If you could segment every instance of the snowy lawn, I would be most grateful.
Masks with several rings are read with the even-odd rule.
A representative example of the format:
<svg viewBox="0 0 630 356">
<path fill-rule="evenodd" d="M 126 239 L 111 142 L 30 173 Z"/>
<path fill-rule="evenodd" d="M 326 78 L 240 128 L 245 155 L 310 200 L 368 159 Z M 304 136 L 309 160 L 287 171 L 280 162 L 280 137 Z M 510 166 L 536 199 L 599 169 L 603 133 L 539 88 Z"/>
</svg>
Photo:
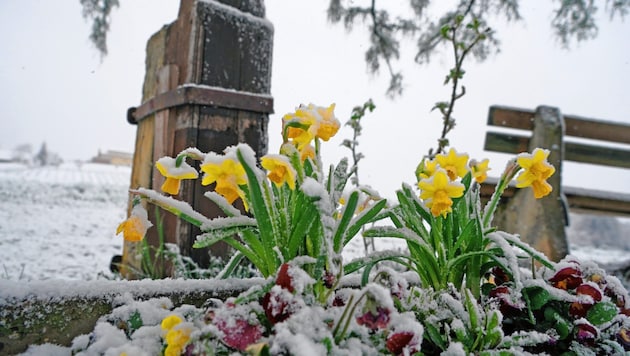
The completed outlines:
<svg viewBox="0 0 630 356">
<path fill-rule="evenodd" d="M 55 167 L 29 168 L 25 166 L 12 164 L 0 164 L 0 262 L 0 278 L 16 280 L 71 279 L 91 280 L 97 278 L 99 272 L 108 271 L 111 256 L 122 252 L 122 238 L 115 236 L 116 227 L 126 217 L 127 191 L 130 179 L 131 168 L 88 163 L 80 165 L 71 163 Z"/>
</svg>

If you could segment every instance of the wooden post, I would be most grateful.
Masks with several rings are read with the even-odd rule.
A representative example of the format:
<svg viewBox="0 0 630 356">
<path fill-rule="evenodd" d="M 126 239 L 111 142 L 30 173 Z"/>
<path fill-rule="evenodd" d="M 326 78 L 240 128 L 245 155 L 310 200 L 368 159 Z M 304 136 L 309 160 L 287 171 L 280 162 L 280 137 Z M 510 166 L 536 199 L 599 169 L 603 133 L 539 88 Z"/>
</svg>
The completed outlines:
<svg viewBox="0 0 630 356">
<path fill-rule="evenodd" d="M 549 195 L 541 199 L 535 199 L 530 189 L 518 189 L 505 205 L 501 206 L 498 210 L 494 220 L 499 229 L 520 235 L 522 240 L 528 243 L 554 261 L 559 261 L 568 254 L 569 248 L 565 232 L 568 216 L 567 207 L 563 200 L 561 181 L 562 169 L 562 164 L 564 156 L 564 120 L 559 109 L 540 105 L 536 110 L 533 131 L 529 146 L 530 153 L 534 148 L 544 148 L 550 150 L 549 161 L 557 170 L 548 180 L 554 189 Z"/>
<path fill-rule="evenodd" d="M 212 1 L 182 0 L 177 20 L 156 33 L 148 42 L 145 79 L 143 91 L 143 105 L 129 110 L 128 121 L 138 124 L 131 188 L 148 187 L 159 191 L 163 179 L 154 166 L 155 161 L 165 155 L 173 157 L 188 147 L 196 147 L 205 152 L 211 151 L 220 153 L 227 147 L 242 142 L 248 143 L 259 156 L 266 154 L 268 115 L 273 112 L 273 101 L 270 94 L 273 26 L 264 17 L 264 5 L 262 0 L 230 0 Z M 160 216 L 164 224 L 163 232 L 167 242 L 177 244 L 182 254 L 191 257 L 202 266 L 208 266 L 210 254 L 226 258 L 230 253 L 227 244 L 217 244 L 211 249 L 193 250 L 192 245 L 199 230 L 161 210 Z M 221 215 L 220 209 L 202 195 L 214 186 L 201 186 L 200 181 L 185 180 L 177 198 L 187 202 L 204 215 L 214 217 Z M 139 268 L 137 244 L 127 242 L 124 247 L 123 260 L 124 276 L 134 278 L 132 270 Z M 152 246 L 158 245 L 158 230 L 153 226 L 146 235 Z M 150 220 L 156 222 L 156 207 L 148 206 Z"/>
</svg>

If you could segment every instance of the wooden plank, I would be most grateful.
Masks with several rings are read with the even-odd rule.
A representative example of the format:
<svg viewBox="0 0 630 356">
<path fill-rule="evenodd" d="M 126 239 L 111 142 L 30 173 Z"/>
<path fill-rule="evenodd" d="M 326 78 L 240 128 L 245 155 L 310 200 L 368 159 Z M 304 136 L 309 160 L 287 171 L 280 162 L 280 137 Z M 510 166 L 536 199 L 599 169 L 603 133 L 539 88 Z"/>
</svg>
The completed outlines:
<svg viewBox="0 0 630 356">
<path fill-rule="evenodd" d="M 615 167 L 624 168 L 630 168 L 630 150 L 626 149 L 591 145 L 572 142 L 565 142 L 565 160 Z"/>
<path fill-rule="evenodd" d="M 501 106 L 491 106 L 489 112 L 487 124 L 491 126 L 494 126 L 533 131 L 535 111 Z"/>
<path fill-rule="evenodd" d="M 630 168 L 630 149 L 600 146 L 574 142 L 565 142 L 564 160 L 576 162 L 623 168 Z M 488 151 L 516 154 L 529 151 L 529 137 L 514 134 L 493 132 L 487 132 L 486 136 L 484 149 Z"/>
<path fill-rule="evenodd" d="M 586 138 L 626 144 L 630 144 L 630 125 L 626 124 L 608 121 L 591 119 L 586 119 L 576 116 L 566 115 L 564 116 L 565 124 L 565 135 L 575 137 Z"/>
<path fill-rule="evenodd" d="M 625 193 L 613 192 L 572 187 L 564 187 L 563 192 L 566 196 L 571 210 L 578 211 L 586 211 L 592 213 L 612 214 L 622 216 L 630 216 L 630 194 Z"/>
<path fill-rule="evenodd" d="M 488 151 L 516 154 L 529 151 L 529 137 L 521 135 L 495 132 L 490 131 L 486 133 L 484 149 Z"/>
<path fill-rule="evenodd" d="M 568 203 L 570 209 L 575 212 L 586 212 L 592 214 L 601 214 L 623 216 L 630 216 L 630 194 L 574 187 L 569 186 L 565 186 L 562 193 L 566 196 Z M 498 179 L 490 176 L 485 182 L 480 185 L 480 195 L 481 199 L 484 204 L 489 200 L 494 192 Z M 506 200 L 513 196 L 517 189 L 512 181 L 500 199 Z"/>
<path fill-rule="evenodd" d="M 622 123 L 605 120 L 586 118 L 574 115 L 563 115 L 565 124 L 565 136 L 575 137 L 606 141 L 626 144 L 630 144 L 630 125 Z M 535 111 L 531 110 L 499 106 L 491 106 L 489 112 L 487 124 L 493 126 L 533 131 Z"/>
</svg>

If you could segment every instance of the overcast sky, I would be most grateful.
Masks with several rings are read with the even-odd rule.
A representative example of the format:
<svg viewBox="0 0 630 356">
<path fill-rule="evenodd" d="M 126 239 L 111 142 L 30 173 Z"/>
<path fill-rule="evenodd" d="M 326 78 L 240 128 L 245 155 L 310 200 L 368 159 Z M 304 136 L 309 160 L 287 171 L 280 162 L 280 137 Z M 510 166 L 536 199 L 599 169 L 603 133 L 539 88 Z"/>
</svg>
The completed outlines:
<svg viewBox="0 0 630 356">
<path fill-rule="evenodd" d="M 60 154 L 65 160 L 88 159 L 101 150 L 133 151 L 136 127 L 128 124 L 125 118 L 127 107 L 139 105 L 144 74 L 145 47 L 149 36 L 177 17 L 179 0 L 122 0 L 119 8 L 114 10 L 111 31 L 108 38 L 109 54 L 102 62 L 88 39 L 90 25 L 82 18 L 79 0 L 1 0 L 0 5 L 0 121 L 0 148 L 9 150 L 22 143 L 31 143 L 36 150 L 45 140 L 49 149 Z M 280 141 L 280 117 L 302 103 L 337 104 L 336 116 L 343 122 L 347 121 L 351 108 L 372 97 L 378 109 L 365 118 L 360 149 L 366 156 L 360 171 L 362 181 L 391 197 L 402 181 L 414 182 L 413 171 L 428 147 L 434 147 L 441 128 L 438 112 L 429 112 L 434 103 L 448 99 L 448 88 L 441 85 L 453 61 L 448 54 L 439 55 L 428 67 L 413 64 L 413 44 L 403 47 L 402 60 L 395 65 L 405 73 L 405 95 L 394 101 L 385 98 L 388 76 L 369 76 L 363 59 L 367 38 L 364 31 L 346 32 L 342 26 L 328 25 L 325 12 L 327 1 L 297 0 L 266 0 L 267 17 L 275 26 L 272 86 L 276 112 L 270 123 L 270 151 L 276 152 Z M 598 39 L 574 47 L 571 51 L 562 50 L 551 34 L 552 1 L 521 1 L 524 21 L 496 27 L 503 42 L 502 52 L 482 63 L 471 62 L 465 65 L 467 95 L 458 103 L 455 113 L 458 125 L 450 137 L 453 146 L 478 158 L 491 157 L 494 176 L 498 175 L 508 156 L 483 152 L 483 143 L 488 106 L 498 104 L 532 109 L 541 104 L 557 106 L 563 113 L 630 123 L 630 59 L 630 20 L 608 22 L 602 10 Z M 568 184 L 630 192 L 625 182 L 630 178 L 628 172 L 614 169 L 587 171 L 577 164 L 567 164 L 563 180 Z M 325 162 L 331 163 L 350 153 L 338 144 L 352 134 L 348 127 L 323 148 Z M 405 4 L 400 0 L 381 3 Z"/>
</svg>

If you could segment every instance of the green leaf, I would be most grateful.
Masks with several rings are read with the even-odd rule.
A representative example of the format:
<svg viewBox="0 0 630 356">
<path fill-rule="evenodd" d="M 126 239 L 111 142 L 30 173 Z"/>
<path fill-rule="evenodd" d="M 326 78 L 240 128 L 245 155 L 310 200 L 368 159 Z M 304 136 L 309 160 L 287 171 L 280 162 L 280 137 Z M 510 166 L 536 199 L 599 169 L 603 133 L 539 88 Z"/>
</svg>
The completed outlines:
<svg viewBox="0 0 630 356">
<path fill-rule="evenodd" d="M 350 274 L 359 270 L 369 265 L 373 265 L 378 262 L 387 260 L 396 262 L 406 267 L 411 268 L 413 267 L 408 263 L 404 261 L 410 257 L 402 254 L 375 254 L 362 258 L 356 259 L 344 265 L 344 274 Z"/>
<path fill-rule="evenodd" d="M 618 315 L 618 309 L 614 303 L 608 302 L 598 302 L 591 307 L 587 312 L 586 319 L 594 325 L 600 325 L 611 321 L 614 317 Z"/>
<path fill-rule="evenodd" d="M 446 351 L 446 343 L 443 337 L 441 332 L 432 324 L 428 323 L 425 323 L 425 331 L 424 338 L 427 339 L 434 344 L 440 349 L 444 351 L 445 349 Z"/>
<path fill-rule="evenodd" d="M 211 246 L 218 242 L 230 237 L 234 236 L 246 230 L 246 228 L 238 227 L 227 227 L 229 228 L 217 229 L 208 231 L 198 235 L 193 245 L 193 248 L 203 248 Z"/>
<path fill-rule="evenodd" d="M 533 310 L 539 310 L 548 303 L 551 299 L 551 294 L 544 288 L 535 286 L 533 287 L 527 287 L 523 289 L 523 292 L 527 294 L 529 301 L 529 307 Z"/>
<path fill-rule="evenodd" d="M 313 224 L 319 217 L 319 211 L 313 206 L 312 202 L 307 201 L 302 192 L 298 193 L 302 199 L 297 199 L 300 203 L 295 206 L 294 213 L 300 213 L 299 217 L 292 217 L 293 226 L 288 243 L 289 256 L 284 256 L 291 259 L 296 256 L 299 248 L 304 241 L 308 232 Z"/>
<path fill-rule="evenodd" d="M 556 309 L 552 307 L 547 307 L 544 311 L 545 320 L 552 322 L 554 325 L 554 329 L 557 331 L 560 338 L 562 340 L 566 339 L 569 335 L 571 331 L 571 324 L 568 320 L 564 319 Z"/>
<path fill-rule="evenodd" d="M 254 168 L 250 167 L 247 160 L 243 156 L 241 150 L 237 148 L 237 156 L 245 171 L 247 176 L 249 192 L 249 198 L 251 205 L 250 209 L 252 210 L 258 223 L 259 229 L 259 236 L 264 247 L 264 251 L 257 251 L 262 254 L 267 261 L 267 266 L 275 265 L 276 257 L 274 251 L 275 241 L 274 237 L 276 233 L 273 225 L 270 211 L 271 207 L 266 202 L 262 186 L 264 183 L 259 180 Z"/>
<path fill-rule="evenodd" d="M 242 260 L 245 256 L 243 253 L 236 251 L 238 252 L 234 253 L 227 265 L 226 265 L 217 277 L 217 279 L 225 279 L 231 276 L 231 275 L 238 266 Z"/>
<path fill-rule="evenodd" d="M 352 223 L 345 233 L 345 237 L 343 243 L 344 247 L 363 227 L 363 226 L 373 221 L 372 219 L 386 206 L 387 202 L 385 199 L 379 201 L 372 206 L 366 211 L 365 211 L 360 215 L 356 217 Z"/>
<path fill-rule="evenodd" d="M 343 239 L 345 233 L 348 226 L 349 225 L 358 205 L 359 193 L 358 191 L 353 191 L 350 195 L 344 209 L 333 238 L 333 248 L 335 253 L 340 253 L 341 251 Z"/>
<path fill-rule="evenodd" d="M 128 324 L 130 333 L 133 332 L 143 326 L 143 321 L 139 312 L 136 310 L 130 315 L 128 320 L 127 323 Z"/>
</svg>

